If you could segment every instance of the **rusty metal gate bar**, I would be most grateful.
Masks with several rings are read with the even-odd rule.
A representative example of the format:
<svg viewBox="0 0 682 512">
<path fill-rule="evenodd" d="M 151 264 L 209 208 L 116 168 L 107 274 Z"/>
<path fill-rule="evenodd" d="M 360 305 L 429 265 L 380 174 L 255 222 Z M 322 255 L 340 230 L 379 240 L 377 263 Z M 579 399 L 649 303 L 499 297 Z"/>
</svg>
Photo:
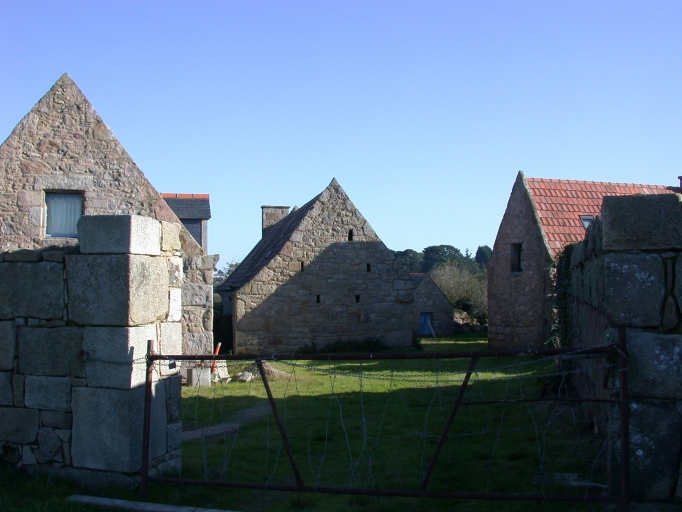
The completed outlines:
<svg viewBox="0 0 682 512">
<path fill-rule="evenodd" d="M 560 356 L 576 353 L 576 349 L 494 350 L 463 352 L 350 354 L 284 354 L 260 355 L 256 354 L 228 355 L 163 355 L 155 354 L 150 343 L 147 356 L 147 376 L 145 388 L 144 433 L 140 494 L 146 496 L 149 482 L 159 482 L 252 489 L 373 496 L 503 500 L 620 502 L 622 512 L 629 512 L 629 413 L 627 377 L 628 365 L 625 329 L 618 329 L 618 345 L 580 349 L 581 354 L 601 354 L 616 353 L 619 360 L 619 372 L 620 394 L 619 400 L 601 399 L 523 399 L 462 402 L 463 395 L 478 360 L 484 357 L 509 357 L 521 355 Z M 261 362 L 268 359 L 291 360 L 322 360 L 326 361 L 428 359 L 457 359 L 470 358 L 470 364 L 447 423 L 441 435 L 437 449 L 432 457 L 426 474 L 418 491 L 400 490 L 363 489 L 310 486 L 305 486 L 299 473 L 264 370 Z M 441 449 L 447 438 L 447 434 L 459 407 L 466 406 L 541 401 L 553 401 L 607 403 L 618 403 L 620 407 L 621 457 L 621 482 L 620 496 L 560 494 L 449 492 L 425 490 Z M 264 484 L 152 476 L 148 474 L 152 387 L 153 383 L 153 364 L 160 360 L 192 361 L 241 360 L 256 361 L 267 395 L 298 485 Z"/>
</svg>

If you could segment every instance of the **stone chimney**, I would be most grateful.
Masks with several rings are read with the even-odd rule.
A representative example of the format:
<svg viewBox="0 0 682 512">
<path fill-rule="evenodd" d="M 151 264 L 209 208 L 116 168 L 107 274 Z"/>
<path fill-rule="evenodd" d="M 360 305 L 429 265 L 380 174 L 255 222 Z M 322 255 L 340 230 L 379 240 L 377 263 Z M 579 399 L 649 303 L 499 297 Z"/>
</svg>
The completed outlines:
<svg viewBox="0 0 682 512">
<path fill-rule="evenodd" d="M 265 237 L 267 230 L 272 226 L 276 224 L 281 220 L 288 215 L 290 207 L 286 206 L 262 206 L 262 237 Z"/>
</svg>

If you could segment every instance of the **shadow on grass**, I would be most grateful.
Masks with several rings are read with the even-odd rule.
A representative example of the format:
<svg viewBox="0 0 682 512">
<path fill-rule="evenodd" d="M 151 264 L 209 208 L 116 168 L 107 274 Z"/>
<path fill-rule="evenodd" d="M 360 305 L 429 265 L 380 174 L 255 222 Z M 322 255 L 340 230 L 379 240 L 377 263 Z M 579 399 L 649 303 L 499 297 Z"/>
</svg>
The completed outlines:
<svg viewBox="0 0 682 512">
<path fill-rule="evenodd" d="M 399 362 L 396 379 L 383 378 L 392 371 L 392 361 L 377 361 L 364 365 L 362 379 L 333 373 L 318 375 L 299 369 L 290 379 L 270 382 L 299 469 L 306 485 L 382 489 L 418 489 L 460 387 L 442 380 L 421 385 L 404 379 L 426 369 L 410 368 L 419 361 Z M 429 490 L 477 492 L 532 493 L 584 493 L 584 488 L 572 489 L 535 483 L 537 473 L 577 473 L 582 480 L 605 481 L 604 462 L 597 456 L 600 446 L 580 422 L 579 406 L 550 403 L 528 403 L 462 407 L 458 412 L 430 482 Z M 275 421 L 269 416 L 230 434 L 183 445 L 184 477 L 260 483 L 295 484 Z M 306 509 L 321 510 L 342 510 L 349 507 L 367 510 L 393 510 L 387 503 L 401 503 L 408 508 L 427 506 L 433 510 L 450 510 L 454 500 L 436 500 L 303 495 L 294 495 L 278 506 L 269 503 L 268 510 Z M 545 379 L 488 379 L 474 376 L 465 396 L 465 401 L 538 397 Z M 225 396 L 217 400 L 198 396 L 189 399 L 198 403 L 193 410 L 210 413 L 212 417 L 226 417 L 243 405 L 244 396 Z M 494 502 L 495 510 L 539 510 L 534 503 Z M 258 383 L 250 387 L 249 406 L 266 401 Z M 489 510 L 493 502 L 458 502 L 467 504 L 462 510 Z M 469 364 L 465 361 L 447 361 L 447 370 L 460 371 Z M 358 364 L 334 363 L 333 370 L 357 370 Z M 553 503 L 551 510 L 582 510 L 574 505 Z M 184 422 L 201 424 L 207 420 L 185 417 Z M 588 493 L 603 492 L 589 488 Z"/>
</svg>

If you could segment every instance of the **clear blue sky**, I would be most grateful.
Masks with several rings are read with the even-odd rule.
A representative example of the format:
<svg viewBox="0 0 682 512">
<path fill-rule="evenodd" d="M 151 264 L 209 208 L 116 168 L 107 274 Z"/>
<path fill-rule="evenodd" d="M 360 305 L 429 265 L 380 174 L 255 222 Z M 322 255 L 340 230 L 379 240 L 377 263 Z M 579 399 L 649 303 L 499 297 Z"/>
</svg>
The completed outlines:
<svg viewBox="0 0 682 512">
<path fill-rule="evenodd" d="M 444 244 L 474 251 L 478 245 L 492 245 L 517 171 L 522 168 L 527 176 L 674 185 L 682 171 L 682 2 L 524 1 L 240 1 L 0 1 L 0 141 L 65 71 L 71 75 L 155 187 L 161 192 L 210 193 L 213 217 L 209 225 L 210 252 L 222 254 L 222 261 L 243 258 L 260 237 L 260 205 L 302 205 L 336 178 L 390 249 L 399 250 Z"/>
</svg>

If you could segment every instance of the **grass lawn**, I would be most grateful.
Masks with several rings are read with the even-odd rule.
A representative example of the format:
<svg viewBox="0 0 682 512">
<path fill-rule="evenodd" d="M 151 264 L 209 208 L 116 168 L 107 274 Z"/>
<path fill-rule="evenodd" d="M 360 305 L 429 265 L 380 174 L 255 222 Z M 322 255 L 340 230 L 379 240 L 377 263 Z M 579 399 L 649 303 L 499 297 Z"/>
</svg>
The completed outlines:
<svg viewBox="0 0 682 512">
<path fill-rule="evenodd" d="M 407 361 L 298 361 L 301 367 L 275 361 L 272 365 L 286 373 L 269 381 L 303 481 L 312 486 L 418 490 L 453 404 L 470 361 L 432 359 Z M 573 473 L 583 480 L 606 483 L 604 457 L 597 457 L 600 445 L 581 421 L 579 406 L 541 402 L 460 407 L 429 483 L 429 491 L 579 494 L 584 488 L 543 485 L 539 473 Z M 244 511 L 341 510 L 380 511 L 427 509 L 434 511 L 535 510 L 599 510 L 599 506 L 581 503 L 512 502 L 415 498 L 393 498 L 198 487 L 151 483 L 148 501 Z M 183 443 L 183 477 L 296 485 L 276 424 L 269 413 L 231 434 Z M 480 359 L 463 401 L 537 398 L 555 367 L 552 361 L 521 357 Z M 257 379 L 249 384 L 231 383 L 205 388 L 183 388 L 183 427 L 188 430 L 228 421 L 241 411 L 263 405 L 267 399 L 262 383 Z M 1 471 L 0 510 L 92 510 L 59 505 L 63 497 L 79 491 L 73 485 L 42 479 L 30 479 L 6 467 Z M 484 336 L 476 332 L 450 338 L 421 341 L 424 351 L 474 351 L 488 348 Z M 125 499 L 139 499 L 136 493 L 119 491 L 108 495 Z M 241 368 L 230 366 L 231 374 Z"/>
</svg>

